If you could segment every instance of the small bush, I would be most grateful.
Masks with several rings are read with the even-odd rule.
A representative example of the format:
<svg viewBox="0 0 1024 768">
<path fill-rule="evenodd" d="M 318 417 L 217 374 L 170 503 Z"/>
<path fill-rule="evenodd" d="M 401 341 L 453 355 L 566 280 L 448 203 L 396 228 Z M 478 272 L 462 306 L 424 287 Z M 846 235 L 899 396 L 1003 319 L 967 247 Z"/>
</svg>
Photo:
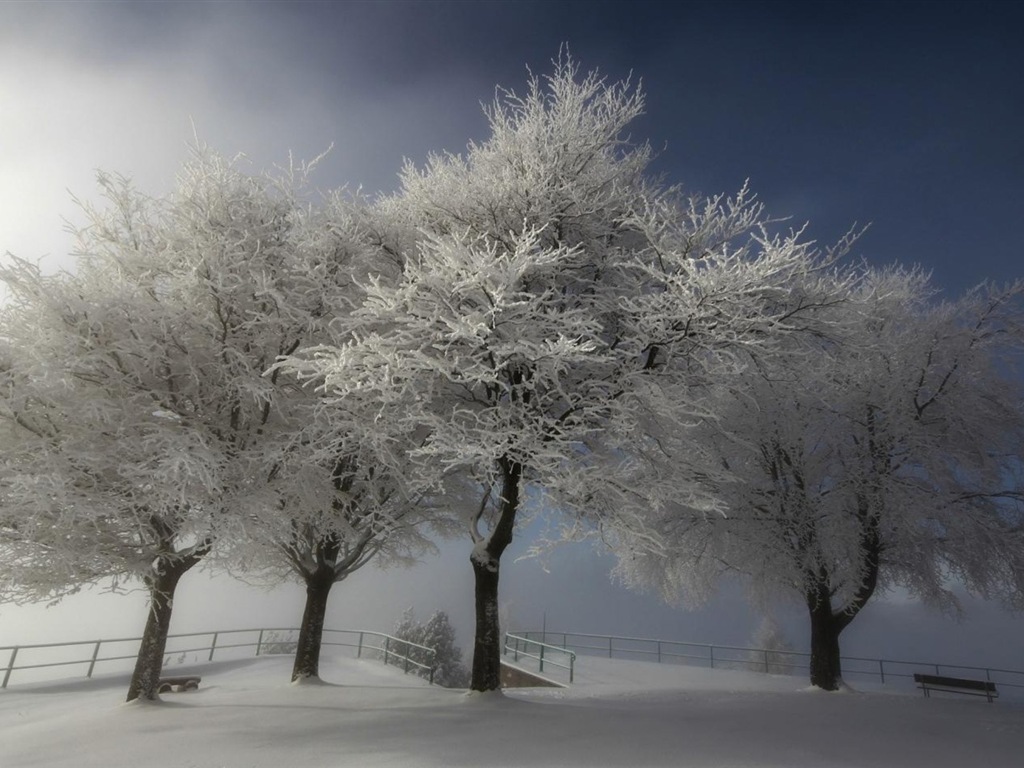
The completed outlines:
<svg viewBox="0 0 1024 768">
<path fill-rule="evenodd" d="M 436 611 L 424 625 L 415 620 L 414 610 L 410 608 L 404 612 L 402 617 L 396 624 L 392 634 L 401 640 L 432 648 L 437 652 L 432 660 L 427 652 L 415 647 L 404 648 L 392 646 L 392 650 L 402 654 L 408 651 L 408 655 L 411 660 L 428 666 L 427 668 L 413 667 L 417 674 L 428 679 L 433 669 L 433 682 L 444 687 L 457 688 L 467 687 L 469 680 L 469 672 L 463 664 L 461 650 L 455 643 L 455 632 L 446 613 L 442 611 Z M 400 658 L 390 657 L 388 662 L 398 666 L 404 666 L 405 662 Z"/>
<path fill-rule="evenodd" d="M 297 649 L 297 641 L 292 639 L 293 633 L 288 631 L 273 631 L 264 633 L 263 639 L 258 650 L 258 655 L 294 655 Z"/>
<path fill-rule="evenodd" d="M 793 654 L 794 648 L 775 619 L 769 615 L 765 617 L 752 637 L 751 643 L 756 650 L 752 650 L 749 655 L 751 668 L 773 674 L 793 674 L 797 669 L 794 665 L 798 663 L 799 657 Z"/>
</svg>

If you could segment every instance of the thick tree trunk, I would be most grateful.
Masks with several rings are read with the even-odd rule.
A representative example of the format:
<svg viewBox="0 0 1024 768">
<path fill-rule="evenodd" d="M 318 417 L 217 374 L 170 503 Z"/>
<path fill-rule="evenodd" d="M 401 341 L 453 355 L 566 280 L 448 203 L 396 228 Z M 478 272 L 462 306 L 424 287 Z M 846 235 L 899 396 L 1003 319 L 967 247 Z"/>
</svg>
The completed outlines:
<svg viewBox="0 0 1024 768">
<path fill-rule="evenodd" d="M 828 691 L 838 690 L 842 682 L 839 636 L 844 625 L 833 615 L 830 599 L 826 598 L 808 602 L 811 625 L 811 642 L 810 681 L 812 685 Z"/>
<path fill-rule="evenodd" d="M 831 691 L 838 690 L 842 683 L 839 636 L 854 619 L 873 596 L 879 581 L 882 547 L 877 515 L 873 514 L 869 498 L 860 495 L 857 501 L 857 515 L 861 526 L 859 556 L 861 560 L 861 580 L 855 592 L 840 611 L 833 610 L 831 576 L 828 569 L 822 565 L 810 580 L 811 585 L 805 595 L 811 623 L 811 647 L 810 676 L 812 685 Z"/>
<path fill-rule="evenodd" d="M 306 602 L 300 628 L 292 674 L 291 678 L 292 682 L 303 679 L 319 677 L 319 660 L 322 643 L 322 636 L 329 595 L 335 580 L 335 572 L 331 569 L 327 572 L 318 572 L 306 578 Z"/>
<path fill-rule="evenodd" d="M 160 564 L 161 570 L 149 579 L 150 605 L 146 624 L 134 671 L 130 683 L 127 698 L 129 702 L 140 698 L 144 700 L 156 700 L 166 644 L 171 618 L 174 593 L 181 576 L 195 563 L 184 561 Z"/>
<path fill-rule="evenodd" d="M 482 692 L 497 690 L 501 687 L 500 675 L 501 633 L 498 612 L 498 593 L 500 558 L 512 540 L 519 499 L 519 487 L 523 470 L 519 463 L 503 457 L 498 463 L 502 473 L 502 494 L 499 504 L 498 520 L 489 535 L 476 543 L 470 559 L 474 571 L 476 622 L 470 690 Z"/>
<path fill-rule="evenodd" d="M 499 559 L 481 561 L 479 558 L 473 558 L 472 563 L 475 581 L 475 605 L 476 617 L 471 689 L 477 691 L 486 691 L 499 689 L 501 685 L 500 673 L 501 635 L 498 611 Z"/>
</svg>

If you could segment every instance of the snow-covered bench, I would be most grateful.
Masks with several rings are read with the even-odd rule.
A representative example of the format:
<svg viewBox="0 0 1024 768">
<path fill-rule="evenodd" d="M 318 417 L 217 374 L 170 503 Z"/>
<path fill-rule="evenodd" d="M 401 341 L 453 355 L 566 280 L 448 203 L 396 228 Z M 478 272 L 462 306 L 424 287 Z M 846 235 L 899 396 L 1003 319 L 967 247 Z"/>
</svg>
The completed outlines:
<svg viewBox="0 0 1024 768">
<path fill-rule="evenodd" d="M 925 697 L 930 697 L 930 691 L 934 690 L 961 694 L 985 696 L 990 703 L 998 696 L 995 684 L 989 681 L 966 679 L 915 673 L 914 680 L 923 691 Z"/>
</svg>

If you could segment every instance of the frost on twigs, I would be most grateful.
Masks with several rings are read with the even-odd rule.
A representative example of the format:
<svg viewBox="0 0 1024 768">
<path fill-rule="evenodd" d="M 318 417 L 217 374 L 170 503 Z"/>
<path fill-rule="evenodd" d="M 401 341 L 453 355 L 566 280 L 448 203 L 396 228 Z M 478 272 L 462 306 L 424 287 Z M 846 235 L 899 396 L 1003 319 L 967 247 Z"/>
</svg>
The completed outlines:
<svg viewBox="0 0 1024 768">
<path fill-rule="evenodd" d="M 397 666 L 406 666 L 406 657 L 417 664 L 411 667 L 420 677 L 431 680 L 433 684 L 451 688 L 463 688 L 468 684 L 469 674 L 462 662 L 462 651 L 455 643 L 455 631 L 445 611 L 436 611 L 425 624 L 417 621 L 413 608 L 408 608 L 392 630 L 392 635 L 402 641 L 391 646 L 390 662 Z"/>
<path fill-rule="evenodd" d="M 645 177 L 651 149 L 629 141 L 628 126 L 643 110 L 644 96 L 628 82 L 611 84 L 595 73 L 586 75 L 565 55 L 547 78 L 531 77 L 524 94 L 502 89 L 487 112 L 491 136 L 458 154 L 433 155 L 421 169 L 409 164 L 402 170 L 400 191 L 377 202 L 367 217 L 373 243 L 401 268 L 364 280 L 364 295 L 345 323 L 346 337 L 285 356 L 277 366 L 319 389 L 326 407 L 345 415 L 356 402 L 383 434 L 417 436 L 394 467 L 402 486 L 431 494 L 449 482 L 478 491 L 479 506 L 462 493 L 458 504 L 480 509 L 469 517 L 476 577 L 488 580 L 480 605 L 496 602 L 498 564 L 524 509 L 541 496 L 573 517 L 605 531 L 624 519 L 643 541 L 656 541 L 658 528 L 641 511 L 689 503 L 709 516 L 721 513 L 718 497 L 672 473 L 672 463 L 692 475 L 678 436 L 692 424 L 715 417 L 716 395 L 789 334 L 828 332 L 824 310 L 839 300 L 850 277 L 829 271 L 837 254 L 817 251 L 796 232 L 779 236 L 746 188 L 733 198 L 690 199 Z M 478 650 L 496 642 L 497 632 L 484 615 L 478 625 Z"/>
<path fill-rule="evenodd" d="M 1024 554 L 1021 535 L 1024 505 L 1016 448 L 1024 431 L 1020 378 L 1022 286 L 983 287 L 955 301 L 938 302 L 926 277 L 913 269 L 867 270 L 832 303 L 813 299 L 814 292 L 800 291 L 799 302 L 817 304 L 816 321 L 826 332 L 782 338 L 769 355 L 752 355 L 728 388 L 708 388 L 706 406 L 716 416 L 689 424 L 679 435 L 661 438 L 667 455 L 688 450 L 687 463 L 663 469 L 719 499 L 725 514 L 715 515 L 668 497 L 652 506 L 645 530 L 654 533 L 654 545 L 625 524 L 614 528 L 620 555 L 617 572 L 628 584 L 654 586 L 670 598 L 702 599 L 723 573 L 745 574 L 756 596 L 766 601 L 781 590 L 805 604 L 812 620 L 812 682 L 830 689 L 841 683 L 838 636 L 876 593 L 897 586 L 930 603 L 955 610 L 954 586 L 961 585 L 981 595 L 1019 601 Z"/>
<path fill-rule="evenodd" d="M 317 214 L 302 201 L 305 170 L 293 168 L 281 176 L 244 173 L 239 166 L 199 146 L 180 174 L 174 192 L 160 200 L 143 196 L 121 177 L 100 175 L 107 207 L 84 207 L 89 224 L 78 231 L 78 263 L 73 273 L 50 276 L 15 258 L 0 268 L 10 299 L 3 308 L 3 391 L 0 397 L 0 420 L 9 440 L 0 475 L 0 546 L 16 565 L 7 584 L 15 596 L 52 596 L 76 589 L 82 582 L 109 576 L 142 581 L 153 590 L 154 605 L 171 595 L 179 577 L 203 557 L 252 560 L 259 522 L 281 514 L 280 470 L 284 456 L 303 443 L 301 428 L 310 415 L 314 398 L 277 375 L 263 375 L 277 357 L 324 338 L 332 287 L 329 260 L 315 256 L 329 242 Z M 159 668 L 140 666 L 146 695 Z"/>
</svg>

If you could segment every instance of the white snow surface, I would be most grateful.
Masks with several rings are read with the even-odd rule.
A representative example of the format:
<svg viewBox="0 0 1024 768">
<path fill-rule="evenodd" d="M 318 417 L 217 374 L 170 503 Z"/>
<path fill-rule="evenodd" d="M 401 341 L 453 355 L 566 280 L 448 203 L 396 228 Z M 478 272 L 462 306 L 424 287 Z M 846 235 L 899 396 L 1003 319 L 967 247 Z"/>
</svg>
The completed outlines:
<svg viewBox="0 0 1024 768">
<path fill-rule="evenodd" d="M 165 768 L 374 768 L 384 766 L 678 766 L 690 768 L 832 768 L 842 766 L 944 767 L 982 765 L 992 768 L 1020 767 L 1024 748 L 1024 704 L 969 697 L 927 699 L 907 693 L 845 691 L 837 695 L 811 690 L 799 678 L 585 657 L 578 659 L 579 683 L 567 689 L 526 689 L 478 696 L 434 687 L 377 661 L 332 657 L 321 660 L 322 685 L 289 685 L 290 657 L 262 657 L 173 670 L 203 675 L 197 692 L 164 694 L 160 703 L 122 703 L 127 681 L 123 676 L 11 687 L 0 693 L 0 767 L 7 768 L 154 766 Z"/>
</svg>

